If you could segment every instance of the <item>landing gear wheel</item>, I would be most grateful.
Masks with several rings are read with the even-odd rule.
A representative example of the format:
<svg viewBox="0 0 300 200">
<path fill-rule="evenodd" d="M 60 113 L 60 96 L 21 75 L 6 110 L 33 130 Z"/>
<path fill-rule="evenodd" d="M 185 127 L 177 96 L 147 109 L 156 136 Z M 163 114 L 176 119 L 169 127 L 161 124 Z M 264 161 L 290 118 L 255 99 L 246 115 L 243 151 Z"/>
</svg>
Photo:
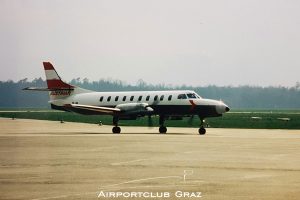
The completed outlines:
<svg viewBox="0 0 300 200">
<path fill-rule="evenodd" d="M 162 125 L 159 129 L 159 132 L 162 133 L 166 133 L 167 132 L 167 128 L 163 126 Z"/>
<path fill-rule="evenodd" d="M 121 128 L 117 126 L 116 126 L 112 128 L 112 132 L 116 134 L 119 134 L 121 132 Z"/>
<path fill-rule="evenodd" d="M 200 127 L 198 131 L 200 135 L 204 135 L 206 133 L 206 129 L 204 127 Z"/>
<path fill-rule="evenodd" d="M 160 128 L 159 129 L 159 133 L 161 133 L 165 134 L 167 132 L 167 128 L 164 126 L 165 116 L 164 115 L 160 115 L 159 118 L 159 122 Z"/>
</svg>

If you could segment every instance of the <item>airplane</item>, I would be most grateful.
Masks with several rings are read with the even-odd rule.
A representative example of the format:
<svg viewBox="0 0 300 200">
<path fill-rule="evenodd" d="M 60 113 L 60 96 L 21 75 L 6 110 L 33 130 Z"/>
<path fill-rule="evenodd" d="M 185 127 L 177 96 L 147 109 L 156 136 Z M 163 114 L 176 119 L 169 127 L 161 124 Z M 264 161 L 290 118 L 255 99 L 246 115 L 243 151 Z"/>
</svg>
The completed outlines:
<svg viewBox="0 0 300 200">
<path fill-rule="evenodd" d="M 200 127 L 198 131 L 200 135 L 204 135 L 206 131 L 204 124 L 204 119 L 211 117 L 218 117 L 229 111 L 230 109 L 224 102 L 216 100 L 201 98 L 196 92 L 189 90 L 154 91 L 138 91 L 116 92 L 97 92 L 81 88 L 67 83 L 62 80 L 51 63 L 49 62 L 43 62 L 47 84 L 47 88 L 26 87 L 22 90 L 41 91 L 48 91 L 50 98 L 49 102 L 52 109 L 78 113 L 86 115 L 111 115 L 113 118 L 113 123 L 112 133 L 121 133 L 121 129 L 118 125 L 119 120 L 134 120 L 140 117 L 148 117 L 150 122 L 153 115 L 159 116 L 159 133 L 167 133 L 167 128 L 164 124 L 165 120 L 170 119 L 181 119 L 184 117 L 190 117 L 199 116 L 200 120 Z"/>
</svg>

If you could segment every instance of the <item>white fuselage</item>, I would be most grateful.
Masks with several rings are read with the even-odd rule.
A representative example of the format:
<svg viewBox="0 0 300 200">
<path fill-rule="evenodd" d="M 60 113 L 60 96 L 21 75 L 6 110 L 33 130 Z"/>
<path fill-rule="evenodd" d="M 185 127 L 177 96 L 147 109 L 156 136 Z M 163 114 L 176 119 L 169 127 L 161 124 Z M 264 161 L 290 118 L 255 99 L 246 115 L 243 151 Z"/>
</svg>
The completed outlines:
<svg viewBox="0 0 300 200">
<path fill-rule="evenodd" d="M 164 114 L 171 115 L 179 115 L 200 114 L 205 111 L 204 109 L 208 107 L 214 107 L 209 111 L 213 110 L 217 113 L 208 114 L 208 116 L 213 115 L 220 115 L 225 112 L 227 106 L 222 101 L 218 101 L 209 99 L 203 99 L 197 94 L 193 91 L 187 90 L 176 90 L 172 91 L 151 91 L 117 92 L 94 92 L 75 94 L 71 95 L 66 98 L 57 99 L 49 103 L 51 103 L 58 106 L 62 106 L 66 104 L 79 104 L 95 106 L 106 107 L 115 107 L 121 104 L 140 103 L 146 103 L 152 108 L 153 108 L 156 114 L 160 114 L 160 112 L 167 112 Z"/>
</svg>

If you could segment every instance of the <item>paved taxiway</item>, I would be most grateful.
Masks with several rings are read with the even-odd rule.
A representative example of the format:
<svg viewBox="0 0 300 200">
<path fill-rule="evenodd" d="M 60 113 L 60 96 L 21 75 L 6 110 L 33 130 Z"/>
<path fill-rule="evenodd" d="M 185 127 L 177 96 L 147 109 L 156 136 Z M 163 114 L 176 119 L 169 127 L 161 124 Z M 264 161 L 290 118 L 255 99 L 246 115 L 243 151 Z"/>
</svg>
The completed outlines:
<svg viewBox="0 0 300 200">
<path fill-rule="evenodd" d="M 77 123 L 61 123 L 52 121 L 9 119 L 0 118 L 0 199 L 102 199 L 106 198 L 97 198 L 99 191 L 120 191 L 169 192 L 173 195 L 175 191 L 197 191 L 202 192 L 202 199 L 300 199 L 300 130 L 257 130 L 235 129 L 208 129 L 206 136 L 198 136 L 196 128 L 168 128 L 168 134 L 164 135 L 157 134 L 157 128 L 150 129 L 142 127 L 122 127 L 122 134 L 118 135 L 111 134 L 111 127 Z"/>
</svg>

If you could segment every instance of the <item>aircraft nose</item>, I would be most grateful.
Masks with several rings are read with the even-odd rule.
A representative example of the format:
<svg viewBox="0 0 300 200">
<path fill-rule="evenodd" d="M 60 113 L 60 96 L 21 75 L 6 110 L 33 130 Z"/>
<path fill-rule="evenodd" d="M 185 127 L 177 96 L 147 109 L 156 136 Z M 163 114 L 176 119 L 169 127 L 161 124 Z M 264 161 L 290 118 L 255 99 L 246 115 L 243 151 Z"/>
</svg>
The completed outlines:
<svg viewBox="0 0 300 200">
<path fill-rule="evenodd" d="M 222 102 L 218 102 L 218 106 L 217 104 L 216 109 L 217 113 L 222 114 L 228 112 L 230 109 L 227 105 Z"/>
<path fill-rule="evenodd" d="M 230 111 L 230 108 L 227 106 L 226 105 L 225 111 L 228 112 Z"/>
</svg>

